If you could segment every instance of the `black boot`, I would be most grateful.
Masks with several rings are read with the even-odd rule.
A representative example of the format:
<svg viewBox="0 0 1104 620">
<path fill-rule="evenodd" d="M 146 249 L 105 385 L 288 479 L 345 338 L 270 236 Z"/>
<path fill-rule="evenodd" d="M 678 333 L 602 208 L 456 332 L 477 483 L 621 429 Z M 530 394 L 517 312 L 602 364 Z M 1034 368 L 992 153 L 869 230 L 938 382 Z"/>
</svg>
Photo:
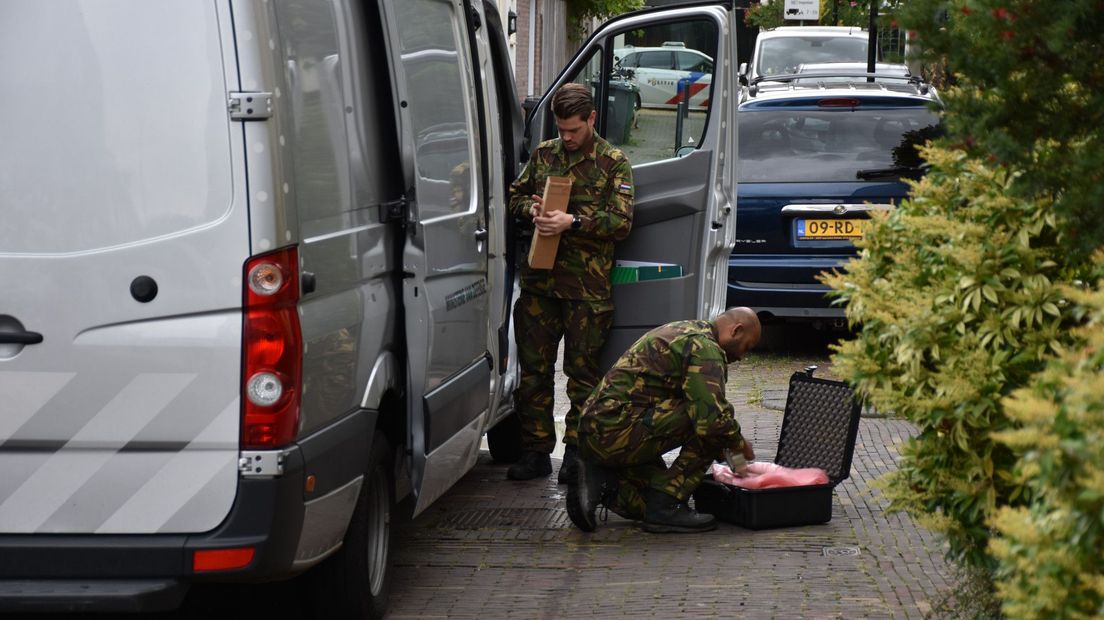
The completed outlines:
<svg viewBox="0 0 1104 620">
<path fill-rule="evenodd" d="M 569 518 L 580 529 L 586 532 L 593 532 L 597 527 L 596 510 L 599 504 L 604 503 L 608 504 L 607 495 L 616 492 L 617 479 L 616 471 L 588 462 L 581 458 L 576 458 L 577 479 L 569 483 L 566 501 L 566 506 Z"/>
<path fill-rule="evenodd" d="M 577 448 L 573 445 L 566 445 L 564 451 L 562 463 L 558 473 L 557 480 L 559 484 L 572 484 L 576 482 L 578 468 L 577 461 Z"/>
<path fill-rule="evenodd" d="M 517 462 L 509 467 L 506 474 L 508 479 L 522 481 L 550 475 L 552 471 L 550 456 L 546 453 L 531 451 L 525 451 Z"/>
<path fill-rule="evenodd" d="M 648 489 L 645 494 L 646 506 L 643 527 L 646 531 L 656 533 L 679 532 L 699 532 L 713 530 L 716 526 L 716 519 L 711 515 L 699 514 L 674 497 L 653 489 Z"/>
</svg>

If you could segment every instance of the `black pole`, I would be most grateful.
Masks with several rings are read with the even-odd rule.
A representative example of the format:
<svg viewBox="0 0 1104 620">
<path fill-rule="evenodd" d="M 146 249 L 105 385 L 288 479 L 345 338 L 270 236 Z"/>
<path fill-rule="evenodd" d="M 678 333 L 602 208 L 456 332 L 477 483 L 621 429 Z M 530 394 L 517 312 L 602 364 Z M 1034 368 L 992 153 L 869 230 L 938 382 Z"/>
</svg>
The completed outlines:
<svg viewBox="0 0 1104 620">
<path fill-rule="evenodd" d="M 875 68 L 878 39 L 877 34 L 878 0 L 871 0 L 870 16 L 869 21 L 869 36 L 867 66 L 867 73 L 875 73 Z M 867 82 L 874 82 L 874 77 L 868 77 Z"/>
<path fill-rule="evenodd" d="M 680 78 L 677 83 L 679 100 L 676 106 L 675 150 L 676 152 L 682 147 L 684 120 L 688 106 L 689 94 L 689 82 L 687 78 Z"/>
<path fill-rule="evenodd" d="M 838 14 L 839 4 L 839 0 L 833 0 L 832 22 L 831 26 L 838 26 L 839 24 Z"/>
</svg>

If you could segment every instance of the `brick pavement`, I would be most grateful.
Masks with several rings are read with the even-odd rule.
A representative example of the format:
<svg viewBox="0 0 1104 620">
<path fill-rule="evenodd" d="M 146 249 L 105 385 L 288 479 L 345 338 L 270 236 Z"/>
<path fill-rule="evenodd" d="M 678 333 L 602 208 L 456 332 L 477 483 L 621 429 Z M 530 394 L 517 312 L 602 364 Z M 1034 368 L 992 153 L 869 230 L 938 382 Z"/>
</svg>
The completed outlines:
<svg viewBox="0 0 1104 620">
<path fill-rule="evenodd" d="M 581 533 L 570 524 L 564 509 L 565 487 L 550 479 L 521 483 L 504 480 L 505 466 L 493 464 L 485 452 L 472 472 L 417 519 L 398 525 L 394 548 L 393 596 L 388 618 L 567 618 L 588 616 L 615 618 L 699 617 L 704 618 L 924 618 L 951 584 L 940 538 L 900 514 L 888 515 L 871 481 L 894 467 L 898 444 L 912 432 L 910 425 L 895 419 L 865 418 L 861 422 L 850 478 L 837 487 L 833 500 L 833 518 L 828 524 L 775 530 L 753 531 L 722 523 L 714 532 L 690 535 L 653 535 L 614 515 L 593 534 Z M 762 461 L 773 459 L 782 414 L 763 395 L 784 390 L 788 376 L 808 361 L 767 356 L 752 359 L 732 369 L 728 389 L 739 419 Z M 832 375 L 823 358 L 807 360 L 823 365 L 817 376 Z M 557 402 L 560 416 L 567 405 Z M 562 378 L 556 397 L 563 396 Z"/>
</svg>

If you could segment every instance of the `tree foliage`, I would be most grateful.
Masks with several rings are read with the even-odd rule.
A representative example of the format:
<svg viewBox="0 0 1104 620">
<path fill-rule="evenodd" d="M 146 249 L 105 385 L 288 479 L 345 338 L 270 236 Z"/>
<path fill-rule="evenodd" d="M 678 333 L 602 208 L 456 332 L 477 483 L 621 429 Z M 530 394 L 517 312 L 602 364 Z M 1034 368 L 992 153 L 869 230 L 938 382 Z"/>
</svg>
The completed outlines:
<svg viewBox="0 0 1104 620">
<path fill-rule="evenodd" d="M 1053 197 L 1053 209 L 1067 221 L 1067 247 L 1078 254 L 1072 260 L 1085 262 L 1104 237 L 1104 217 L 1099 216 L 1104 200 L 1104 63 L 1104 3 L 1099 0 L 1065 0 L 1059 3 L 1041 3 L 1034 0 L 911 0 L 901 6 L 901 22 L 916 33 L 917 51 L 925 65 L 945 64 L 957 83 L 943 95 L 948 105 L 947 126 L 958 145 L 972 155 L 995 165 L 1026 172 L 1017 179 L 1016 193 L 1023 196 L 1046 195 Z"/>
<path fill-rule="evenodd" d="M 842 273 L 827 278 L 859 333 L 836 350 L 835 364 L 878 408 L 905 416 L 919 431 L 903 448 L 900 468 L 885 481 L 892 508 L 907 511 L 947 534 L 952 556 L 990 575 L 1010 617 L 1091 617 L 1102 613 L 1101 537 L 1104 526 L 1100 424 L 1100 299 L 1082 294 L 1085 282 L 1097 282 L 1102 266 L 1094 254 L 1104 243 L 1104 66 L 1096 60 L 1104 54 L 1104 1 L 1086 0 L 1040 3 L 1033 0 L 908 0 L 895 17 L 912 32 L 924 64 L 944 67 L 952 85 L 944 91 L 946 137 L 921 151 L 931 169 L 898 210 L 871 223 L 859 257 Z"/>
<path fill-rule="evenodd" d="M 612 16 L 639 9 L 644 6 L 644 0 L 566 0 L 568 28 L 570 35 L 576 39 L 581 39 L 585 34 L 587 26 L 594 20 L 601 20 Z"/>
</svg>

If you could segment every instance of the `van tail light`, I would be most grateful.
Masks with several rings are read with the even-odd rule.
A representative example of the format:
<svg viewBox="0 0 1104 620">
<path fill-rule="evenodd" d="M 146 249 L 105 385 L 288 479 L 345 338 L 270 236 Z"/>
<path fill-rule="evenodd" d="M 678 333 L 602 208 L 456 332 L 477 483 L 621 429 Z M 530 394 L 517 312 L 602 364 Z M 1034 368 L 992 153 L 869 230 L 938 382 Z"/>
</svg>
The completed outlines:
<svg viewBox="0 0 1104 620">
<path fill-rule="evenodd" d="M 302 374 L 302 338 L 297 306 L 299 298 L 299 273 L 297 248 L 293 246 L 250 258 L 246 263 L 243 281 L 244 297 L 242 347 L 243 351 L 241 448 L 246 449 L 271 449 L 290 443 L 298 432 Z"/>
<path fill-rule="evenodd" d="M 197 573 L 239 569 L 249 565 L 254 557 L 256 550 L 252 547 L 240 547 L 242 548 L 219 549 L 201 549 L 193 552 L 193 571 Z"/>
</svg>

